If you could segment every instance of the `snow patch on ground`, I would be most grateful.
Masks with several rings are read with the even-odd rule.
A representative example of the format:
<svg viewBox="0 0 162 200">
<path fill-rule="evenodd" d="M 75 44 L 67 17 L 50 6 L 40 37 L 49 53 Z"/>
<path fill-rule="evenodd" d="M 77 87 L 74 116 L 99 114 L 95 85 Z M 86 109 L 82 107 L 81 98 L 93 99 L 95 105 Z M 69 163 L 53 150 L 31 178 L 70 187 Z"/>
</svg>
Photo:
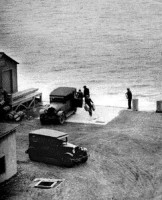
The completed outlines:
<svg viewBox="0 0 162 200">
<path fill-rule="evenodd" d="M 89 116 L 89 113 L 82 108 L 78 108 L 76 114 L 73 115 L 66 120 L 67 122 L 82 123 L 94 124 L 105 125 L 118 115 L 121 110 L 123 110 L 123 108 L 116 107 L 100 106 L 96 106 L 96 108 L 92 115 L 93 116 Z"/>
</svg>

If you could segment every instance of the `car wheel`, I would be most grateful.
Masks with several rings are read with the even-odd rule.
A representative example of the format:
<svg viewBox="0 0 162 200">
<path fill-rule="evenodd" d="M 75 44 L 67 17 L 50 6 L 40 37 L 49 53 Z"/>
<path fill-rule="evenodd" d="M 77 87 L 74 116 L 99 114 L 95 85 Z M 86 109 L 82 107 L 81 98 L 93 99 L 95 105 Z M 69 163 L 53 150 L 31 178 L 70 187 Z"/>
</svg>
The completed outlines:
<svg viewBox="0 0 162 200">
<path fill-rule="evenodd" d="M 41 118 L 40 117 L 40 121 L 43 126 L 45 124 L 45 120 Z"/>
<path fill-rule="evenodd" d="M 44 122 L 41 118 L 40 120 L 40 121 L 43 126 Z"/>
<path fill-rule="evenodd" d="M 64 124 L 65 120 L 65 115 L 63 113 L 60 117 L 59 115 L 59 122 L 60 124 Z"/>
<path fill-rule="evenodd" d="M 32 154 L 34 153 L 29 153 L 29 156 L 30 160 L 35 161 L 36 159 L 36 155 Z"/>
<path fill-rule="evenodd" d="M 72 158 L 73 157 L 69 154 L 65 154 L 63 158 L 62 157 L 62 162 L 63 166 L 68 167 L 73 167 L 74 165 Z"/>
<path fill-rule="evenodd" d="M 40 116 L 40 120 L 41 124 L 45 124 L 44 115 L 42 113 Z"/>
<path fill-rule="evenodd" d="M 74 108 L 74 115 L 77 111 L 77 108 Z"/>
<path fill-rule="evenodd" d="M 88 159 L 88 157 L 86 157 L 82 159 L 82 163 L 85 163 Z"/>
</svg>

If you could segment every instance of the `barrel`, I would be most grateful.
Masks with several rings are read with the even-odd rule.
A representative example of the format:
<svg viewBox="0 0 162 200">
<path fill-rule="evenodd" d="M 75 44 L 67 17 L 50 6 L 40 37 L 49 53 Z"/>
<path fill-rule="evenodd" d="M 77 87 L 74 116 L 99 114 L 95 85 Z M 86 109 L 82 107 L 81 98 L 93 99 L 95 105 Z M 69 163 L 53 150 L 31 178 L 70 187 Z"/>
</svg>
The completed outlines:
<svg viewBox="0 0 162 200">
<path fill-rule="evenodd" d="M 22 111 L 17 112 L 14 116 L 14 120 L 16 121 L 20 121 L 24 116 L 24 112 Z"/>
<path fill-rule="evenodd" d="M 11 121 L 14 117 L 14 115 L 17 113 L 15 111 L 11 111 L 8 115 L 8 117 Z"/>
<path fill-rule="evenodd" d="M 132 100 L 133 106 L 133 111 L 138 111 L 138 99 L 134 99 Z"/>
<path fill-rule="evenodd" d="M 5 106 L 4 105 L 3 110 L 6 112 L 10 111 L 10 106 Z"/>
<path fill-rule="evenodd" d="M 156 104 L 156 112 L 161 113 L 162 113 L 162 101 L 157 101 Z"/>
</svg>

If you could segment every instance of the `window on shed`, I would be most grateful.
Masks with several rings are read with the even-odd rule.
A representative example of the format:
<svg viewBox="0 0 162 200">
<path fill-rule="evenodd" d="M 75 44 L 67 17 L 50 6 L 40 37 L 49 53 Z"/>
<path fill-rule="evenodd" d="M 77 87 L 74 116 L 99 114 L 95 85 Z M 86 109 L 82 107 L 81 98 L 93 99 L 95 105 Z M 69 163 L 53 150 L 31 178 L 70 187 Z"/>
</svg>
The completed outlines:
<svg viewBox="0 0 162 200">
<path fill-rule="evenodd" d="M 5 165 L 5 156 L 1 157 L 0 158 L 0 174 L 3 174 L 5 171 L 6 166 Z"/>
</svg>

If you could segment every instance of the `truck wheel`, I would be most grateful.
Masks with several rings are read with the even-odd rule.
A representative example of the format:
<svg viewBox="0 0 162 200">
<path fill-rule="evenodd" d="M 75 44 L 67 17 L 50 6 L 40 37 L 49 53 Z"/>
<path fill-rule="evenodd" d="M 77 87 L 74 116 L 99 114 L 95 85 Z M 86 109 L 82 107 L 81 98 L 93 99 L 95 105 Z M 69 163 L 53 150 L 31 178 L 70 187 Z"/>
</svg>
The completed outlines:
<svg viewBox="0 0 162 200">
<path fill-rule="evenodd" d="M 74 108 L 74 115 L 77 111 L 77 108 Z"/>
<path fill-rule="evenodd" d="M 86 157 L 82 159 L 82 163 L 85 163 L 88 159 L 88 157 Z"/>
<path fill-rule="evenodd" d="M 40 121 L 42 125 L 45 124 L 44 115 L 45 114 L 41 114 L 40 117 Z"/>
<path fill-rule="evenodd" d="M 29 153 L 29 156 L 30 160 L 35 161 L 36 160 L 36 156 L 32 153 Z"/>
<path fill-rule="evenodd" d="M 41 124 L 44 125 L 45 123 L 46 122 L 42 119 L 40 119 Z"/>
<path fill-rule="evenodd" d="M 65 120 L 65 115 L 63 113 L 60 117 L 59 115 L 59 122 L 60 124 L 64 124 Z"/>
<path fill-rule="evenodd" d="M 74 166 L 74 164 L 72 160 L 72 156 L 68 154 L 65 154 L 62 160 L 63 164 L 65 167 L 69 167 L 69 168 Z"/>
</svg>

